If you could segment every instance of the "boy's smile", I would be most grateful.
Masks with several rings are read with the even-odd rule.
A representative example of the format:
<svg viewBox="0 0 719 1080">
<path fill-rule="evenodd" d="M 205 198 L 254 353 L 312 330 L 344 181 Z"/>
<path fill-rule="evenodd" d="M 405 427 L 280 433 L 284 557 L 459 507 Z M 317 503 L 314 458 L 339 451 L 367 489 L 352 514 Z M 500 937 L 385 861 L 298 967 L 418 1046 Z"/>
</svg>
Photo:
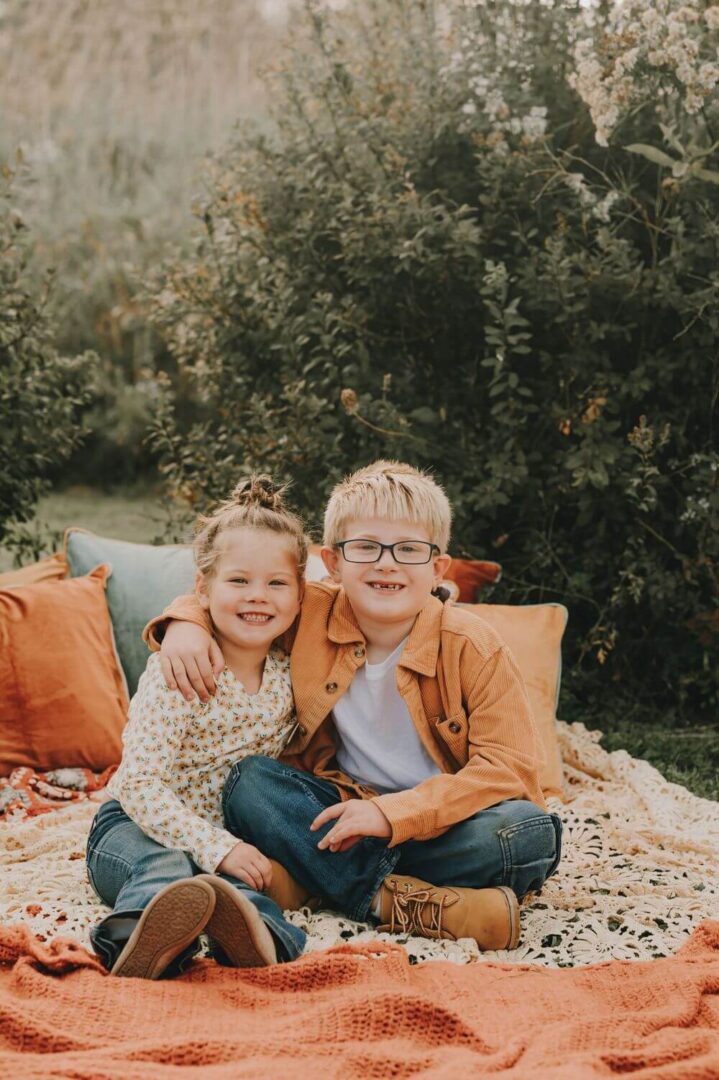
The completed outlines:
<svg viewBox="0 0 719 1080">
<path fill-rule="evenodd" d="M 324 547 L 323 558 L 332 579 L 342 584 L 361 629 L 370 644 L 375 641 L 388 645 L 399 642 L 409 631 L 417 615 L 427 603 L 433 589 L 442 578 L 451 561 L 448 555 L 433 555 L 429 562 L 420 564 L 398 563 L 390 550 L 382 550 L 380 559 L 370 563 L 354 562 L 346 559 L 340 549 Z M 408 520 L 388 521 L 379 517 L 348 521 L 342 540 L 362 539 L 387 545 L 410 541 L 433 542 L 426 528 Z"/>
</svg>

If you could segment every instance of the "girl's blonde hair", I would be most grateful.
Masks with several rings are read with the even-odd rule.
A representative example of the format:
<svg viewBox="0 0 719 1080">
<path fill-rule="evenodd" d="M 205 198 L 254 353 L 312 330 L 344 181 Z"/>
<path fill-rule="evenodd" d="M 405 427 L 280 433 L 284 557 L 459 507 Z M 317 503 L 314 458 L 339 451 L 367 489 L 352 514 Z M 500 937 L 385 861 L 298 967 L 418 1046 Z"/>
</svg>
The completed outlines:
<svg viewBox="0 0 719 1080">
<path fill-rule="evenodd" d="M 390 460 L 379 460 L 347 477 L 332 490 L 324 517 L 324 544 L 330 547 L 345 538 L 343 533 L 351 519 L 376 518 L 389 521 L 406 520 L 425 528 L 431 540 L 445 553 L 449 543 L 452 513 L 449 501 L 442 487 L 427 473 L 404 463 Z"/>
<path fill-rule="evenodd" d="M 194 545 L 194 557 L 197 568 L 207 578 L 212 576 L 220 551 L 220 537 L 233 528 L 246 528 L 269 531 L 289 538 L 297 563 L 299 576 L 303 576 L 307 560 L 309 541 L 302 520 L 285 505 L 284 497 L 289 485 L 277 486 L 268 475 L 262 474 L 242 478 L 229 496 L 210 515 L 198 517 Z"/>
</svg>

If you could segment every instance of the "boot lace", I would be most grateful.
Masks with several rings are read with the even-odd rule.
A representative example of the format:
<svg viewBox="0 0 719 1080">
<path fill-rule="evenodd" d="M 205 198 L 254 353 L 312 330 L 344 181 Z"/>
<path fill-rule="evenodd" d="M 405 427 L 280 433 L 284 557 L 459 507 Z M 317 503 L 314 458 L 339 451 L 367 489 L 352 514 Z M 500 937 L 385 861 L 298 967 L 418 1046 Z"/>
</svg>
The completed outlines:
<svg viewBox="0 0 719 1080">
<path fill-rule="evenodd" d="M 437 896 L 431 888 L 412 889 L 408 884 L 402 891 L 395 885 L 389 925 L 389 933 L 405 933 L 428 938 L 444 938 L 454 940 L 454 936 L 442 926 L 446 898 L 444 894 Z"/>
</svg>

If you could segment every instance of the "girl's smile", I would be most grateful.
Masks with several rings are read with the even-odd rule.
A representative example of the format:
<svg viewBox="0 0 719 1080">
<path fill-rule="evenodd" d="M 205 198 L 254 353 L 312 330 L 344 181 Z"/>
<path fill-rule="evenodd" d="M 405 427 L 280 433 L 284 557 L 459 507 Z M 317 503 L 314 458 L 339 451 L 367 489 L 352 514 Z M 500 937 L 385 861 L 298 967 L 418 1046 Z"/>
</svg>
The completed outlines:
<svg viewBox="0 0 719 1080">
<path fill-rule="evenodd" d="M 226 650 L 238 649 L 265 650 L 290 627 L 299 611 L 301 591 L 296 559 L 286 536 L 266 530 L 242 526 L 228 530 L 222 537 L 222 551 L 209 578 L 198 574 L 197 587 L 200 603 L 208 610 L 214 625 L 218 642 L 229 660 Z"/>
</svg>

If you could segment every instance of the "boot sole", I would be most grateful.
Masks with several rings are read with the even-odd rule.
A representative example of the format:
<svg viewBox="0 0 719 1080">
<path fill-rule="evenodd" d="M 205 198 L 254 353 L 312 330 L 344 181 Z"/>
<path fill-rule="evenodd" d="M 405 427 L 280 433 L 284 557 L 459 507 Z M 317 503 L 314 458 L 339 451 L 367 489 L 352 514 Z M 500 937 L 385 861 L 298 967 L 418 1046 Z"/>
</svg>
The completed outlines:
<svg viewBox="0 0 719 1080">
<path fill-rule="evenodd" d="M 507 908 L 507 913 L 509 921 L 510 931 L 508 944 L 498 947 L 507 950 L 515 949 L 518 945 L 521 931 L 519 902 L 516 895 L 513 890 L 508 887 L 498 885 L 497 889 L 503 894 Z"/>
<path fill-rule="evenodd" d="M 222 950 L 231 966 L 245 968 L 268 966 L 277 963 L 277 954 L 274 939 L 254 904 L 240 891 L 221 878 L 208 875 L 200 875 L 195 879 L 204 882 L 214 891 L 215 905 L 213 912 L 205 928 L 206 933 Z"/>
<path fill-rule="evenodd" d="M 173 960 L 199 936 L 214 911 L 215 893 L 206 883 L 194 878 L 170 883 L 156 895 L 144 910 L 134 931 L 111 970 L 112 975 L 150 979 L 158 979 Z"/>
</svg>

